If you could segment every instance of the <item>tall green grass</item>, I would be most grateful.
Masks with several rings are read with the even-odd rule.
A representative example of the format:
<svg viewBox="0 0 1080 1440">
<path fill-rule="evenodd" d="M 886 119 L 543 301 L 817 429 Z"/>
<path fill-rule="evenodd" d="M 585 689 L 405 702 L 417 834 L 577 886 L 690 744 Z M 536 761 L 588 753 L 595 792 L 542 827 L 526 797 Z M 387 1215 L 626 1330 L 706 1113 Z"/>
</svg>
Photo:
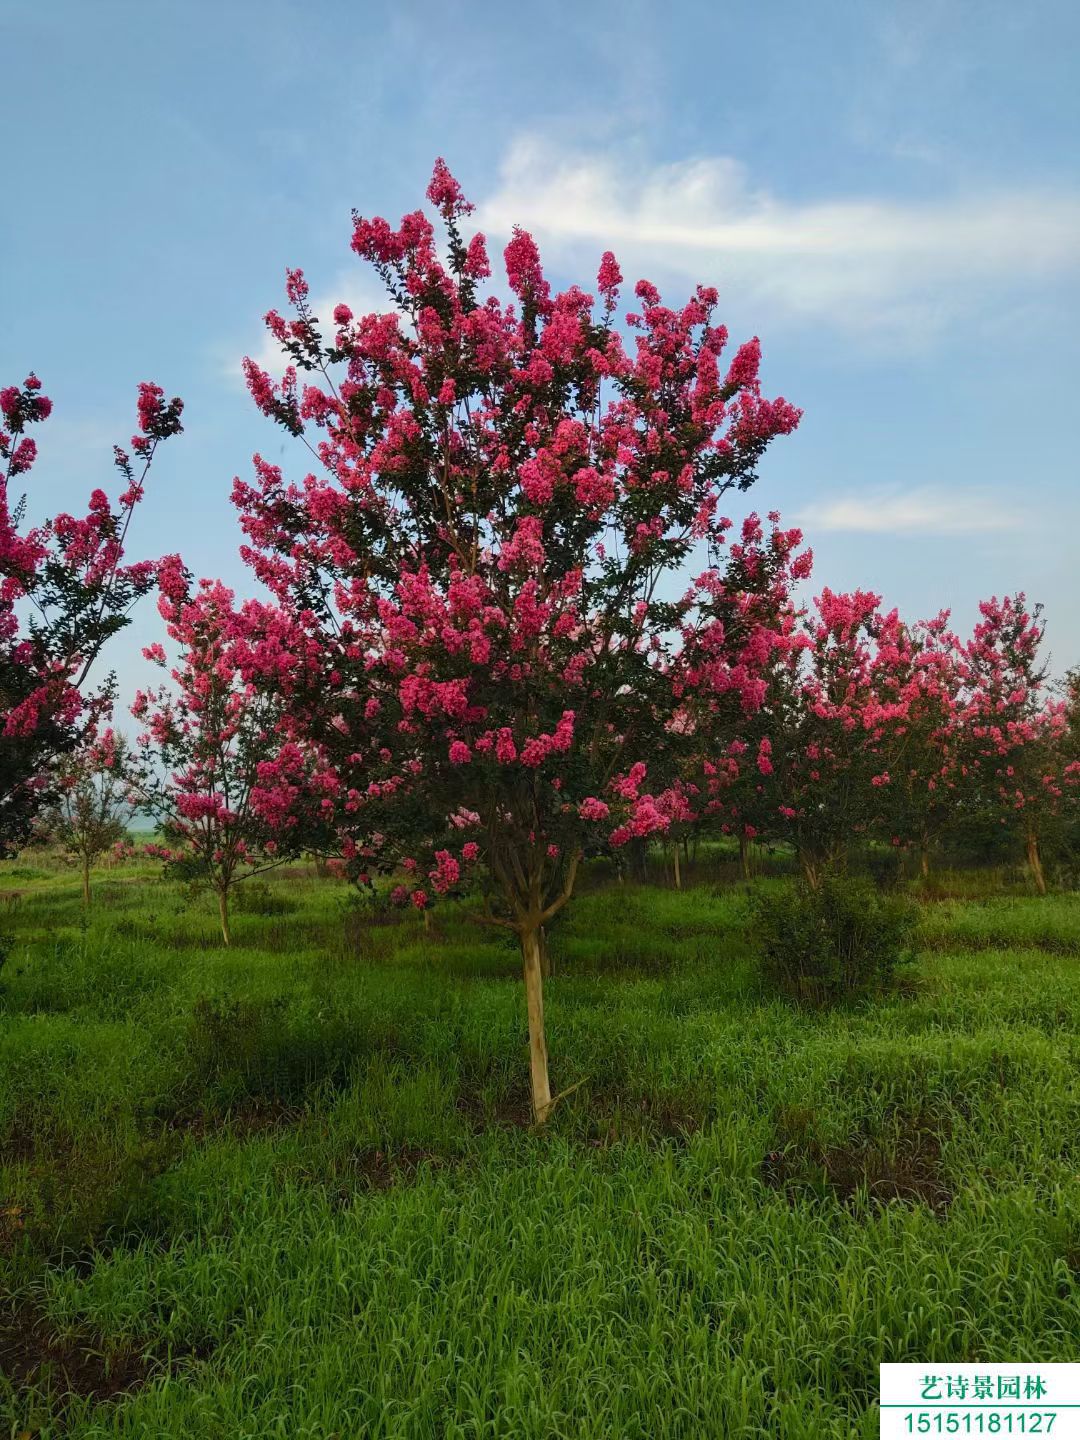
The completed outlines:
<svg viewBox="0 0 1080 1440">
<path fill-rule="evenodd" d="M 745 889 L 706 878 L 689 890 L 596 884 L 552 928 L 547 1010 L 555 1088 L 581 1083 L 542 1135 L 525 1124 L 527 1046 L 516 951 L 457 908 L 388 926 L 357 919 L 339 888 L 302 870 L 270 882 L 281 903 L 241 909 L 232 950 L 220 948 L 210 906 L 135 869 L 102 874 L 90 917 L 82 916 L 75 880 L 60 874 L 25 881 L 10 909 L 11 955 L 0 977 L 0 1217 L 0 1342 L 28 1317 L 55 1345 L 75 1335 L 104 1355 L 146 1354 L 143 1383 L 108 1401 L 63 1393 L 63 1366 L 0 1384 L 0 1434 L 157 1437 L 644 1437 L 877 1435 L 875 1396 L 879 1361 L 1071 1360 L 1080 1329 L 1080 982 L 1076 896 L 927 904 L 919 964 L 885 1001 L 806 1015 L 762 992 L 747 944 Z"/>
</svg>

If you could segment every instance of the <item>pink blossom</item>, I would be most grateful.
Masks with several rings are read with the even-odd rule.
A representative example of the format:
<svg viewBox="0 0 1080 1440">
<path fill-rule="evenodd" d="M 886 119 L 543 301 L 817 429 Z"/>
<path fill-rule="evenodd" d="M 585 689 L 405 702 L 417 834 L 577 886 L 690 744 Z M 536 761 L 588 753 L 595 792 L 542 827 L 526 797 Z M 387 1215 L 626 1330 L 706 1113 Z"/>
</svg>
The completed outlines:
<svg viewBox="0 0 1080 1440">
<path fill-rule="evenodd" d="M 609 308 L 613 308 L 617 301 L 618 288 L 622 282 L 623 277 L 612 251 L 605 251 L 601 259 L 598 275 L 598 288 Z"/>
<path fill-rule="evenodd" d="M 606 819 L 610 812 L 609 806 L 601 800 L 595 797 L 588 797 L 578 806 L 578 812 L 581 819 L 587 822 L 594 822 Z"/>
</svg>

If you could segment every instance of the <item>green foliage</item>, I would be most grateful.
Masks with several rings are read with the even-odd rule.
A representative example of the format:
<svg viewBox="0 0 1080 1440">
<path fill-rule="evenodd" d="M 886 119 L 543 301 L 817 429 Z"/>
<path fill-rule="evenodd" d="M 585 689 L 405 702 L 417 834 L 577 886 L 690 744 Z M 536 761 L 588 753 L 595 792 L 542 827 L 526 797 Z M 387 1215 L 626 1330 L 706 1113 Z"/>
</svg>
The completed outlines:
<svg viewBox="0 0 1080 1440">
<path fill-rule="evenodd" d="M 27 885 L 9 920 L 16 939 L 0 996 L 0 1346 L 20 1305 L 32 1302 L 40 1336 L 89 1335 L 96 1353 L 162 1356 L 149 1380 L 103 1403 L 56 1371 L 29 1387 L 0 1378 L 0 1433 L 101 1440 L 106 1436 L 375 1436 L 388 1440 L 617 1436 L 645 1440 L 705 1436 L 869 1440 L 877 1434 L 877 1365 L 883 1360 L 1072 1359 L 1080 1323 L 1080 1070 L 1080 899 L 984 895 L 979 876 L 950 878 L 979 897 L 924 905 L 915 985 L 885 990 L 877 1004 L 816 1010 L 780 1003 L 757 985 L 746 889 L 598 887 L 576 901 L 549 936 L 556 972 L 545 993 L 560 1089 L 580 1081 L 543 1135 L 529 1129 L 522 1074 L 525 1028 L 515 949 L 451 903 L 432 918 L 356 919 L 355 943 L 342 943 L 345 889 L 299 871 L 268 877 L 268 889 L 296 906 L 287 917 L 240 914 L 232 950 L 217 942 L 212 896 L 178 908 L 176 889 L 144 864 L 115 870 L 116 896 L 83 918 L 77 878 L 63 873 Z M 788 879 L 759 881 L 762 892 L 787 893 Z"/>
<path fill-rule="evenodd" d="M 760 955 L 761 976 L 767 987 L 803 1004 L 826 1005 L 880 991 L 890 983 L 897 965 L 910 956 L 917 915 L 913 903 L 899 895 L 883 895 L 868 879 L 826 874 L 815 888 L 803 883 L 774 892 L 757 892 L 752 901 L 753 932 Z"/>
</svg>

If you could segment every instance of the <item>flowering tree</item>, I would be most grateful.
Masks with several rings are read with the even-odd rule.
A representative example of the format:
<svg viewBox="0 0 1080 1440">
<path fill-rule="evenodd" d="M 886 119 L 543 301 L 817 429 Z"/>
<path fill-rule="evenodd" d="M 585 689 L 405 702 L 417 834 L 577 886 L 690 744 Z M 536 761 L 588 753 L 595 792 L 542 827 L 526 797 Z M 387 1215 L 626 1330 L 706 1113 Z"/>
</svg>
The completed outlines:
<svg viewBox="0 0 1080 1440">
<path fill-rule="evenodd" d="M 1062 773 L 1069 797 L 1063 828 L 1063 839 L 1066 855 L 1075 863 L 1080 854 L 1080 667 L 1075 667 L 1066 673 L 1060 688 L 1064 706 L 1065 729 L 1061 738 L 1059 751 Z"/>
<path fill-rule="evenodd" d="M 60 761 L 56 777 L 58 792 L 54 805 L 44 816 L 45 833 L 64 847 L 80 866 L 84 905 L 91 904 L 90 873 L 93 865 L 105 851 L 124 845 L 129 811 L 128 745 L 124 739 L 108 728 L 101 736 L 91 736 L 85 745 Z"/>
<path fill-rule="evenodd" d="M 851 840 L 870 836 L 890 813 L 892 778 L 904 749 L 910 695 L 905 680 L 913 664 L 913 641 L 895 611 L 882 615 L 879 595 L 861 591 L 838 595 L 827 588 L 814 601 L 814 613 L 800 617 L 790 604 L 782 610 L 781 638 L 762 677 L 765 687 L 756 723 L 717 749 L 715 764 L 721 804 L 727 796 L 732 816 L 757 833 L 793 844 L 809 886 L 816 888 L 826 870 L 843 865 Z"/>
<path fill-rule="evenodd" d="M 922 877 L 929 876 L 931 853 L 945 830 L 954 822 L 958 808 L 970 800 L 963 763 L 961 704 L 966 671 L 960 641 L 948 627 L 948 611 L 902 631 L 902 643 L 891 650 L 890 664 L 878 681 L 884 694 L 898 706 L 889 765 L 891 779 L 885 820 L 891 836 L 917 851 Z"/>
<path fill-rule="evenodd" d="M 1067 671 L 1060 688 L 1064 700 L 1068 739 L 1069 756 L 1080 755 L 1080 665 Z"/>
<path fill-rule="evenodd" d="M 12 484 L 31 470 L 38 450 L 27 429 L 47 419 L 53 407 L 32 373 L 22 385 L 0 389 L 0 776 L 0 854 L 18 847 L 26 839 L 35 816 L 51 796 L 50 769 L 56 759 L 73 751 L 110 702 L 109 683 L 90 696 L 85 689 L 91 669 L 108 639 L 127 623 L 131 607 L 154 583 L 151 563 L 123 564 L 128 530 L 159 442 L 181 431 L 181 400 L 165 401 L 160 387 L 144 382 L 138 389 L 139 432 L 131 441 L 132 455 L 117 447 L 113 453 L 125 487 L 114 510 L 103 491 L 93 491 L 85 518 L 60 514 L 36 527 L 25 524 L 25 499 L 17 498 Z"/>
<path fill-rule="evenodd" d="M 948 627 L 948 614 L 908 627 L 895 611 L 881 612 L 879 595 L 860 591 L 841 596 L 827 589 L 814 601 L 814 614 L 801 616 L 790 595 L 790 575 L 780 566 L 763 602 L 745 575 L 730 590 L 742 606 L 753 604 L 764 619 L 752 648 L 764 658 L 747 672 L 760 701 L 724 711 L 696 704 L 695 741 L 701 754 L 700 809 L 728 831 L 791 841 L 809 884 L 816 886 L 825 870 L 843 864 L 851 841 L 878 836 L 918 848 L 925 875 L 933 842 L 960 817 L 992 812 L 1002 826 L 1017 822 L 1036 888 L 1045 889 L 1039 838 L 1074 809 L 1080 797 L 1080 765 L 1070 746 L 1069 702 L 1050 699 L 1036 658 L 1043 630 L 1037 612 L 1029 614 L 1021 597 L 984 602 L 974 636 L 964 645 Z M 764 573 L 757 550 L 750 548 L 751 565 Z"/>
<path fill-rule="evenodd" d="M 1069 754 L 1067 705 L 1048 697 L 1037 655 L 1043 631 L 1037 612 L 1029 613 L 1021 596 L 984 602 L 972 639 L 963 645 L 948 628 L 948 614 L 908 627 L 894 611 L 882 613 L 878 595 L 859 591 L 842 596 L 825 589 L 789 644 L 774 649 L 775 663 L 762 674 L 768 685 L 755 723 L 719 749 L 710 786 L 719 793 L 721 811 L 740 817 L 753 814 L 753 827 L 792 841 L 812 887 L 826 869 L 842 863 L 851 840 L 879 834 L 896 844 L 917 846 L 925 875 L 933 842 L 960 816 L 993 812 L 1003 826 L 1017 822 L 1036 888 L 1046 889 L 1038 841 L 1080 793 L 1080 769 Z"/>
<path fill-rule="evenodd" d="M 1052 699 L 1046 686 L 1046 669 L 1038 657 L 1045 628 L 1038 605 L 1030 611 L 1022 593 L 999 600 L 995 597 L 980 604 L 981 617 L 964 652 L 966 667 L 966 696 L 962 716 L 964 745 L 963 763 L 974 784 L 977 801 L 997 812 L 1002 826 L 1014 822 L 1020 834 L 1031 876 L 1039 894 L 1047 890 L 1040 843 L 1048 824 L 1059 815 L 1064 804 L 1073 801 L 1080 786 L 1080 766 L 1073 764 L 1068 751 L 1069 713 L 1067 701 Z"/>
<path fill-rule="evenodd" d="M 692 620 L 684 625 L 683 642 L 676 669 L 676 693 L 683 701 L 689 764 L 685 787 L 702 821 L 738 837 L 744 875 L 748 874 L 748 842 L 775 829 L 777 801 L 767 780 L 771 775 L 771 736 L 784 711 L 785 686 L 796 669 L 804 641 L 797 624 L 800 614 L 793 588 L 811 573 L 812 551 L 799 549 L 803 537 L 798 529 L 781 529 L 777 512 L 770 512 L 768 534 L 755 513 L 744 520 L 739 541 L 730 545 L 725 569 L 714 563 L 696 582 L 686 600 Z"/>
<path fill-rule="evenodd" d="M 427 192 L 445 227 L 448 253 L 440 260 L 430 219 L 415 211 L 398 226 L 354 216 L 353 249 L 382 278 L 393 310 L 361 317 L 339 304 L 328 328 L 311 311 L 303 274 L 287 272 L 293 319 L 271 312 L 266 321 L 289 362 L 280 383 L 246 360 L 249 388 L 262 411 L 307 446 L 318 468 L 297 484 L 257 456 L 254 482 L 234 486 L 254 570 L 314 640 L 324 668 L 318 683 L 294 697 L 299 730 L 311 736 L 338 780 L 339 824 L 357 869 L 405 867 L 396 895 L 422 908 L 478 866 L 491 882 L 487 921 L 510 928 L 520 940 L 529 1020 L 531 1090 L 538 1122 L 551 1111 L 540 960 L 540 930 L 570 897 L 584 846 L 594 837 L 618 840 L 665 830 L 671 821 L 648 777 L 664 764 L 673 709 L 672 650 L 686 607 L 664 598 L 664 579 L 719 530 L 718 501 L 732 487 L 747 489 L 769 440 L 796 427 L 799 411 L 760 392 L 758 342 L 748 342 L 722 367 L 728 332 L 713 319 L 717 292 L 701 286 L 680 308 L 666 308 L 651 283 L 638 282 L 628 351 L 617 322 L 621 276 L 612 254 L 602 257 L 595 298 L 575 286 L 553 295 L 531 236 L 516 229 L 504 255 L 510 300 L 480 293 L 491 271 L 484 237 L 461 230 L 471 208 L 441 160 Z"/>
<path fill-rule="evenodd" d="M 291 852 L 290 837 L 306 819 L 305 806 L 330 805 L 335 779 L 311 765 L 311 751 L 292 740 L 282 699 L 298 666 L 303 664 L 307 642 L 278 608 L 251 601 L 237 609 L 232 593 L 219 582 L 202 581 L 195 590 L 176 556 L 161 563 L 159 607 L 170 637 L 180 648 L 180 659 L 171 671 L 171 683 L 137 695 L 131 712 L 147 726 L 138 741 L 139 758 L 132 795 L 162 826 L 165 842 L 155 853 L 208 885 L 217 895 L 222 938 L 230 944 L 229 900 L 234 884 L 275 866 Z M 158 666 L 169 669 L 164 647 L 157 643 L 143 653 Z"/>
</svg>

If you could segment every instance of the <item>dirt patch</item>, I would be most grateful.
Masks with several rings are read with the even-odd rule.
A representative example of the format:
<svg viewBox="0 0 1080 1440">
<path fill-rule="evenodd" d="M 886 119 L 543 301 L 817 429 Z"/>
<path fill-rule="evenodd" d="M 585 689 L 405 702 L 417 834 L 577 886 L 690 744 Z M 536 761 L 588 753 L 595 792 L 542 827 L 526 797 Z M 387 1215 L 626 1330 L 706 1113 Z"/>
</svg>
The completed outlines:
<svg viewBox="0 0 1080 1440">
<path fill-rule="evenodd" d="M 166 1132 L 191 1138 L 196 1143 L 205 1143 L 220 1137 L 224 1133 L 233 1139 L 241 1141 L 259 1134 L 276 1132 L 299 1124 L 307 1112 L 304 1108 L 290 1104 L 278 1098 L 253 1098 L 225 1113 L 218 1111 L 199 1111 L 181 1112 L 169 1117 L 165 1124 Z"/>
<path fill-rule="evenodd" d="M 849 1205 L 863 1193 L 871 1202 L 882 1205 L 894 1202 L 924 1204 L 938 1215 L 944 1215 L 954 1197 L 943 1168 L 941 1149 L 944 1130 L 925 1116 L 914 1116 L 898 1128 L 893 1144 L 887 1146 L 879 1139 L 859 1134 L 843 1145 L 824 1145 L 810 1133 L 810 1123 L 803 1118 L 812 1112 L 797 1111 L 795 1118 L 781 1116 L 779 1127 L 781 1145 L 764 1156 L 760 1169 L 761 1180 L 771 1189 L 784 1192 L 791 1203 L 809 1196 L 830 1194 Z"/>
<path fill-rule="evenodd" d="M 321 1164 L 318 1170 L 305 1168 L 298 1171 L 292 1168 L 282 1171 L 284 1177 L 322 1191 L 334 1209 L 343 1209 L 350 1205 L 358 1195 L 374 1191 L 385 1192 L 413 1181 L 422 1169 L 445 1169 L 457 1163 L 455 1159 L 416 1147 L 407 1145 L 393 1150 L 370 1147 L 361 1148 Z"/>
<path fill-rule="evenodd" d="M 448 1163 L 445 1158 L 417 1147 L 407 1146 L 389 1153 L 376 1148 L 358 1152 L 351 1159 L 352 1170 L 361 1184 L 373 1189 L 386 1190 L 403 1181 L 411 1180 L 424 1165 L 430 1168 L 440 1168 Z"/>
<path fill-rule="evenodd" d="M 528 1093 L 523 1090 L 501 1094 L 490 1100 L 475 1091 L 464 1092 L 455 1100 L 456 1108 L 466 1119 L 474 1134 L 490 1129 L 528 1129 L 533 1123 L 531 1104 Z"/>
<path fill-rule="evenodd" d="M 590 1090 L 584 1085 L 557 1104 L 547 1126 L 565 1136 L 576 1138 L 596 1149 L 626 1141 L 659 1144 L 665 1142 L 684 1143 L 703 1128 L 709 1117 L 707 1107 L 684 1095 L 625 1095 L 612 1090 Z M 464 1092 L 456 1100 L 456 1108 L 467 1120 L 474 1135 L 493 1129 L 529 1129 L 534 1125 L 528 1091 L 520 1089 L 489 1099 L 476 1092 Z"/>
<path fill-rule="evenodd" d="M 708 1118 L 704 1106 L 696 1106 L 684 1096 L 663 1094 L 626 1097 L 608 1091 L 586 1096 L 579 1112 L 586 1125 L 586 1140 L 593 1148 L 604 1148 L 620 1142 L 642 1143 L 655 1146 L 666 1144 L 684 1145 L 702 1129 Z"/>
<path fill-rule="evenodd" d="M 25 1208 L 15 1204 L 0 1205 L 0 1255 L 13 1253 L 17 1243 L 21 1238 L 26 1229 Z"/>
<path fill-rule="evenodd" d="M 17 1119 L 16 1123 L 6 1137 L 0 1140 L 0 1164 L 5 1165 L 16 1164 L 32 1159 L 35 1153 L 36 1141 L 33 1132 Z"/>
<path fill-rule="evenodd" d="M 143 1139 L 130 1154 L 106 1154 L 114 1165 L 127 1163 L 152 1176 L 169 1167 L 177 1158 L 181 1140 L 189 1136 L 195 1144 L 208 1142 L 225 1134 L 238 1141 L 260 1133 L 276 1131 L 299 1123 L 307 1111 L 278 1099 L 253 1098 L 226 1112 L 207 1110 L 182 1110 L 141 1126 Z M 72 1135 L 64 1133 L 36 1132 L 18 1125 L 0 1143 L 0 1165 L 30 1165 L 33 1174 L 70 1175 L 76 1185 L 86 1184 L 98 1158 L 92 1146 L 83 1145 L 81 1151 Z"/>
<path fill-rule="evenodd" d="M 155 1375 L 177 1369 L 184 1360 L 206 1358 L 207 1352 L 191 1348 L 179 1353 L 174 1349 L 168 1357 L 129 1344 L 109 1345 L 101 1336 L 82 1328 L 59 1330 L 36 1306 L 24 1305 L 13 1315 L 0 1320 L 0 1371 L 17 1391 L 43 1391 L 62 1406 L 63 1401 L 75 1397 L 100 1402 L 118 1399 L 148 1383 Z"/>
<path fill-rule="evenodd" d="M 0 1160 L 21 1167 L 21 1176 L 12 1192 L 0 1191 L 0 1258 L 26 1248 L 45 1257 L 67 1251 L 70 1262 L 85 1271 L 124 1240 L 133 1211 L 144 1212 L 149 1183 L 179 1161 L 188 1146 L 200 1146 L 225 1136 L 236 1143 L 298 1124 L 307 1112 L 279 1101 L 251 1100 L 228 1112 L 199 1110 L 149 1118 L 142 1124 L 142 1138 L 133 1141 L 129 1148 L 117 1148 L 99 1133 L 89 1133 L 78 1141 L 68 1133 L 50 1134 L 16 1130 L 0 1149 Z"/>
</svg>

